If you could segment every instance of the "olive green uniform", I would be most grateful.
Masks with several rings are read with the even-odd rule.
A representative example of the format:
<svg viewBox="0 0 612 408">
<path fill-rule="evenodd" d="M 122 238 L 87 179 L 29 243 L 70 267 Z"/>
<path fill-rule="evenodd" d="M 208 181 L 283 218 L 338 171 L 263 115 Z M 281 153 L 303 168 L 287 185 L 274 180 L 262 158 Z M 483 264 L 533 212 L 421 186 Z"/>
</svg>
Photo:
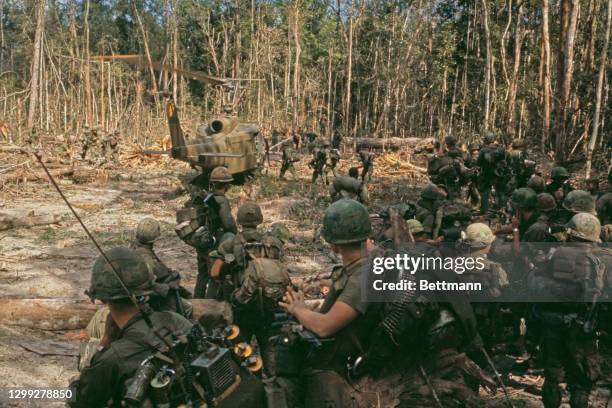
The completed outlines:
<svg viewBox="0 0 612 408">
<path fill-rule="evenodd" d="M 141 315 L 136 315 L 119 332 L 117 338 L 105 349 L 98 352 L 93 356 L 90 367 L 84 369 L 76 382 L 70 385 L 76 388 L 76 401 L 68 404 L 72 407 L 94 408 L 99 407 L 105 407 L 112 400 L 112 406 L 119 406 L 126 390 L 126 381 L 132 377 L 144 359 L 164 348 L 164 344 L 160 340 L 147 325 Z M 172 342 L 172 334 L 185 334 L 191 329 L 191 323 L 180 315 L 170 312 L 153 312 L 150 317 L 153 324 L 164 338 Z"/>
<path fill-rule="evenodd" d="M 341 176 L 335 178 L 329 188 L 331 200 L 334 201 L 344 198 L 353 199 L 363 204 L 366 204 L 368 199 L 368 194 L 367 189 L 359 180 L 346 176 Z"/>
<path fill-rule="evenodd" d="M 288 170 L 296 181 L 298 178 L 293 164 L 295 160 L 293 150 L 289 144 L 286 144 L 282 150 L 282 163 L 279 178 L 284 179 L 285 174 Z"/>
<path fill-rule="evenodd" d="M 232 214 L 229 201 L 223 193 L 214 192 L 214 199 L 220 207 L 217 213 L 213 212 L 209 213 L 210 219 L 209 223 L 211 227 L 213 237 L 214 237 L 218 246 L 224 234 L 229 232 L 235 234 L 237 233 L 237 228 L 235 220 Z M 203 248 L 196 245 L 198 269 L 198 273 L 196 285 L 194 291 L 194 298 L 201 298 L 205 297 L 206 289 L 209 279 L 209 253 L 213 248 L 208 247 Z"/>
</svg>

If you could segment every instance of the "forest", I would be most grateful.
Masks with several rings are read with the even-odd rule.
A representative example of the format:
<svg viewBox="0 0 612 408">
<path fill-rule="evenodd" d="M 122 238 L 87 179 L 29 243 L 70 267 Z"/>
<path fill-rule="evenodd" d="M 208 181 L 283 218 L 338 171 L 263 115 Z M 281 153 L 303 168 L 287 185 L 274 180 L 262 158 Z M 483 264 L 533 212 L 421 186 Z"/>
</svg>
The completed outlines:
<svg viewBox="0 0 612 408">
<path fill-rule="evenodd" d="M 612 125 L 609 121 L 611 64 L 609 56 L 612 0 L 292 0 L 0 0 L 0 106 L 3 137 L 15 143 L 40 142 L 44 135 L 77 139 L 86 125 L 109 131 L 119 129 L 123 137 L 144 145 L 166 134 L 163 97 L 172 96 L 188 124 L 195 125 L 221 110 L 229 102 L 242 119 L 259 123 L 266 135 L 274 128 L 313 130 L 329 136 L 337 131 L 347 136 L 393 137 L 441 137 L 450 132 L 467 142 L 481 137 L 483 131 L 494 131 L 507 143 L 520 138 L 560 162 L 586 161 L 589 174 L 593 153 L 609 147 Z M 217 77 L 234 79 L 231 95 L 183 74 L 191 69 Z M 127 61 L 120 56 L 139 55 Z"/>
</svg>

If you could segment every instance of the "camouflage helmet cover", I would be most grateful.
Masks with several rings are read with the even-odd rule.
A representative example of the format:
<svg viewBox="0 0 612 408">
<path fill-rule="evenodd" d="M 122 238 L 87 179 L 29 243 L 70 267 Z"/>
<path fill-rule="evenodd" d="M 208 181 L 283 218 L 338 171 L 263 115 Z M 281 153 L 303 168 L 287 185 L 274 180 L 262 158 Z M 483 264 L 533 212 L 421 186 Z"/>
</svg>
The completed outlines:
<svg viewBox="0 0 612 408">
<path fill-rule="evenodd" d="M 456 145 L 457 141 L 457 139 L 454 135 L 450 134 L 448 134 L 445 138 L 444 140 L 447 145 L 452 146 Z"/>
<path fill-rule="evenodd" d="M 551 194 L 545 193 L 541 193 L 537 195 L 537 209 L 541 211 L 546 212 L 553 211 L 556 207 L 556 203 L 555 199 Z"/>
<path fill-rule="evenodd" d="M 261 209 L 259 205 L 253 201 L 247 201 L 239 207 L 237 214 L 237 223 L 240 225 L 250 227 L 255 227 L 259 225 L 263 222 L 263 215 Z"/>
<path fill-rule="evenodd" d="M 551 169 L 550 177 L 553 179 L 566 179 L 570 177 L 569 173 L 565 167 L 557 166 Z"/>
<path fill-rule="evenodd" d="M 433 200 L 440 199 L 442 195 L 438 187 L 434 184 L 427 184 L 421 192 L 421 198 Z"/>
<path fill-rule="evenodd" d="M 133 295 L 138 296 L 150 295 L 153 291 L 153 283 L 154 277 L 148 265 L 142 256 L 127 247 L 122 246 L 113 248 L 106 252 L 107 258 L 115 268 L 121 279 L 125 285 Z M 111 266 L 102 255 L 96 261 L 92 270 L 90 288 L 86 293 L 93 299 L 99 299 L 104 301 L 130 298 L 129 296 L 115 275 Z"/>
<path fill-rule="evenodd" d="M 601 228 L 600 221 L 594 215 L 582 212 L 584 213 L 579 213 L 573 216 L 566 226 L 569 230 L 570 235 L 579 239 L 592 242 L 600 242 Z"/>
<path fill-rule="evenodd" d="M 531 189 L 537 193 L 542 193 L 545 189 L 545 181 L 542 177 L 535 175 L 534 174 L 527 182 L 526 186 Z"/>
<path fill-rule="evenodd" d="M 472 223 L 466 228 L 465 233 L 465 237 L 464 241 L 471 247 L 479 248 L 483 248 L 491 244 L 495 240 L 495 236 L 489 226 L 483 223 Z"/>
<path fill-rule="evenodd" d="M 515 207 L 525 209 L 534 209 L 537 205 L 537 194 L 530 188 L 519 188 L 512 193 L 511 200 L 512 203 Z"/>
<path fill-rule="evenodd" d="M 355 200 L 347 199 L 340 199 L 329 206 L 326 210 L 324 216 L 322 234 L 325 240 L 331 244 L 345 244 L 365 241 L 372 231 L 371 222 L 367 209 L 362 204 Z"/>
<path fill-rule="evenodd" d="M 214 182 L 227 183 L 234 181 L 232 175 L 226 167 L 222 166 L 218 166 L 213 169 L 210 176 L 210 181 Z"/>
<path fill-rule="evenodd" d="M 140 221 L 137 227 L 136 232 L 136 237 L 139 242 L 144 243 L 151 243 L 155 241 L 161 234 L 161 229 L 160 224 L 155 218 L 147 217 Z"/>
<path fill-rule="evenodd" d="M 422 224 L 422 223 L 415 219 L 410 219 L 406 221 L 406 224 L 411 234 L 415 235 L 424 232 L 424 228 Z"/>
<path fill-rule="evenodd" d="M 473 142 L 472 142 L 468 144 L 468 149 L 469 151 L 478 150 L 480 149 L 480 147 L 479 143 Z"/>
<path fill-rule="evenodd" d="M 495 135 L 491 132 L 486 132 L 484 135 L 483 140 L 485 144 L 489 144 L 494 142 L 495 138 Z"/>
<path fill-rule="evenodd" d="M 583 212 L 588 213 L 595 215 L 596 213 L 595 208 L 596 204 L 594 199 L 589 192 L 582 190 L 574 190 L 569 192 L 565 198 L 562 205 L 567 210 L 577 213 Z"/>
</svg>

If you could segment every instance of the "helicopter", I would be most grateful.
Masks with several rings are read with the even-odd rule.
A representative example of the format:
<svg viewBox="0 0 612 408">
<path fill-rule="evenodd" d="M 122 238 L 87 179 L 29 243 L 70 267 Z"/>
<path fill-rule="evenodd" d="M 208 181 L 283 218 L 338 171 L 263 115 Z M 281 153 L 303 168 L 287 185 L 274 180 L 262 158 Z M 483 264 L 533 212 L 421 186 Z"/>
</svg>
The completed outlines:
<svg viewBox="0 0 612 408">
<path fill-rule="evenodd" d="M 248 122 L 241 122 L 228 104 L 224 105 L 224 112 L 198 127 L 194 138 L 186 138 L 180 123 L 178 109 L 169 92 L 161 92 L 166 98 L 166 112 L 171 142 L 171 147 L 168 151 L 144 150 L 143 154 L 167 154 L 174 159 L 189 163 L 192 167 L 201 169 L 201 173 L 190 183 L 207 187 L 210 173 L 216 166 L 226 166 L 232 175 L 236 184 L 243 184 L 246 179 L 255 175 L 263 166 L 266 155 L 265 142 L 257 124 Z M 172 72 L 219 87 L 226 93 L 235 90 L 235 83 L 240 80 L 225 78 L 219 78 L 196 71 L 174 68 L 154 61 L 150 64 L 157 70 L 165 70 Z M 117 60 L 122 62 L 146 65 L 145 55 L 137 54 L 135 55 L 117 55 L 93 57 L 98 60 L 108 61 Z"/>
</svg>

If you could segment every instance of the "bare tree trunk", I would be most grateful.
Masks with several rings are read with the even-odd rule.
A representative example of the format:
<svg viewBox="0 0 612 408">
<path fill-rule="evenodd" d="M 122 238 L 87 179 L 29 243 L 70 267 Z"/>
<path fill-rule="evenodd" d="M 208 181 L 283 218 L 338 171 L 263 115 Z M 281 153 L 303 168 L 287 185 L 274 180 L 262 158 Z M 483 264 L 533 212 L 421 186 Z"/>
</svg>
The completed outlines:
<svg viewBox="0 0 612 408">
<path fill-rule="evenodd" d="M 609 40 L 612 21 L 612 0 L 608 0 L 607 11 L 607 16 L 606 31 L 604 39 L 604 45 L 602 49 L 601 61 L 599 70 L 596 94 L 595 108 L 593 120 L 593 127 L 591 137 L 588 144 L 586 166 L 586 173 L 585 177 L 589 179 L 592 165 L 592 157 L 597 141 L 600 117 L 603 87 L 606 67 L 607 56 L 607 52 L 609 44 Z"/>
<path fill-rule="evenodd" d="M 172 61 L 173 65 L 172 84 L 172 96 L 174 101 L 178 106 L 178 72 L 177 74 L 178 66 L 178 27 L 177 14 L 178 0 L 172 1 Z"/>
<path fill-rule="evenodd" d="M 351 96 L 352 72 L 353 54 L 353 36 L 354 26 L 353 15 L 349 16 L 348 35 L 348 45 L 347 68 L 346 95 L 344 124 L 346 134 L 348 135 L 350 130 L 350 118 Z"/>
<path fill-rule="evenodd" d="M 293 81 L 294 88 L 293 95 L 295 102 L 294 109 L 293 126 L 298 127 L 298 119 L 300 95 L 300 89 L 301 85 L 300 76 L 300 61 L 301 55 L 300 32 L 299 16 L 300 6 L 300 2 L 296 2 L 295 4 L 293 20 L 293 34 L 295 46 L 294 76 Z"/>
<path fill-rule="evenodd" d="M 567 112 L 568 112 L 572 82 L 574 59 L 574 47 L 578 16 L 579 4 L 579 0 L 563 0 L 562 7 L 562 38 L 565 40 L 561 42 L 559 47 L 563 54 L 563 58 L 559 59 L 558 64 L 561 64 L 560 72 L 562 73 L 559 79 L 558 100 L 558 107 L 556 117 L 556 135 L 555 146 L 556 160 L 559 164 L 565 160 Z"/>
<path fill-rule="evenodd" d="M 492 62 L 491 37 L 489 27 L 487 3 L 487 0 L 482 0 L 483 8 L 483 19 L 486 38 L 486 57 L 485 80 L 485 95 L 484 118 L 484 130 L 489 130 L 490 103 L 491 84 L 492 68 Z"/>
<path fill-rule="evenodd" d="M 514 139 L 516 133 L 515 118 L 517 87 L 518 89 L 518 80 L 521 57 L 521 50 L 523 38 L 523 26 L 524 6 L 524 2 L 521 2 L 519 6 L 516 27 L 514 53 L 514 61 L 508 96 L 507 132 L 511 139 Z"/>
<path fill-rule="evenodd" d="M 30 91 L 29 106 L 27 124 L 27 129 L 33 129 L 37 108 L 40 108 L 40 92 L 39 88 L 40 84 L 41 69 L 40 64 L 42 56 L 42 46 L 45 17 L 45 10 L 46 0 L 38 0 L 36 10 L 36 26 L 32 58 L 31 71 Z"/>
<path fill-rule="evenodd" d="M 542 134 L 541 143 L 541 149 L 543 153 L 546 151 L 546 146 L 549 141 L 550 119 L 550 104 L 551 82 L 551 60 L 549 34 L 549 11 L 548 0 L 542 0 L 542 39 L 544 51 L 543 84 L 543 107 L 544 113 Z"/>
<path fill-rule="evenodd" d="M 152 59 L 148 43 L 148 37 L 134 1 L 132 1 L 132 10 L 135 18 L 138 24 L 143 40 L 143 44 L 149 68 L 149 72 L 151 77 L 151 81 L 152 91 L 156 106 L 158 106 L 158 92 L 157 81 L 155 75 Z"/>
</svg>

